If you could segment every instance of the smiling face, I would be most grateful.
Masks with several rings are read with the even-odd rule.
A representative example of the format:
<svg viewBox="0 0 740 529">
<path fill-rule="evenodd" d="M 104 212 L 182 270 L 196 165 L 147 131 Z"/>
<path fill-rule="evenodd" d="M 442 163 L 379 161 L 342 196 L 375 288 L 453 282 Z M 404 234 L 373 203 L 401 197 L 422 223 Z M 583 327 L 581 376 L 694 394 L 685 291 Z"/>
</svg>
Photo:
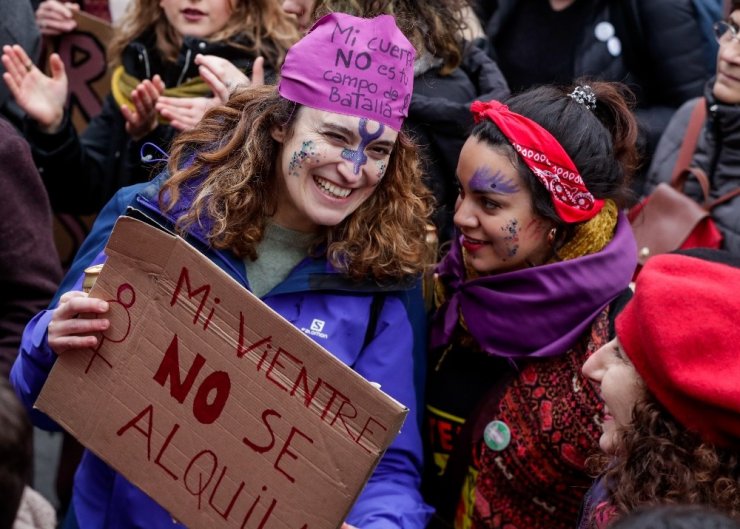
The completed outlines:
<svg viewBox="0 0 740 529">
<path fill-rule="evenodd" d="M 729 104 L 736 104 L 740 103 L 740 43 L 737 39 L 733 39 L 730 31 L 728 31 L 720 42 L 720 46 L 717 58 L 717 77 L 713 89 L 714 96 L 722 102 Z M 735 10 L 730 15 L 728 21 L 737 31 L 740 24 L 740 10 Z"/>
<path fill-rule="evenodd" d="M 272 131 L 273 138 L 281 144 L 277 168 L 278 194 L 278 208 L 273 220 L 284 227 L 305 232 L 315 231 L 319 226 L 335 226 L 344 220 L 372 195 L 384 175 L 397 136 L 397 132 L 375 121 L 302 106 L 289 134 L 285 127 L 277 128 Z"/>
<path fill-rule="evenodd" d="M 643 392 L 641 380 L 639 375 L 621 347 L 618 339 L 614 339 L 597 350 L 584 364 L 582 370 L 585 376 L 597 384 L 605 404 L 604 415 L 602 426 L 603 432 L 599 442 L 601 449 L 608 454 L 614 454 L 618 447 L 618 435 L 620 430 L 631 424 L 633 409 Z"/>
<path fill-rule="evenodd" d="M 160 0 L 160 5 L 168 21 L 181 36 L 188 36 L 206 39 L 224 29 L 234 9 L 231 0 Z"/>
<path fill-rule="evenodd" d="M 537 215 L 532 208 L 532 196 L 511 160 L 502 150 L 494 148 L 472 136 L 465 143 L 460 155 L 457 171 L 460 192 L 455 209 L 454 222 L 462 233 L 462 244 L 466 251 L 466 262 L 480 274 L 490 274 L 519 269 L 545 262 L 552 251 L 546 235 L 551 227 L 550 222 Z"/>
</svg>

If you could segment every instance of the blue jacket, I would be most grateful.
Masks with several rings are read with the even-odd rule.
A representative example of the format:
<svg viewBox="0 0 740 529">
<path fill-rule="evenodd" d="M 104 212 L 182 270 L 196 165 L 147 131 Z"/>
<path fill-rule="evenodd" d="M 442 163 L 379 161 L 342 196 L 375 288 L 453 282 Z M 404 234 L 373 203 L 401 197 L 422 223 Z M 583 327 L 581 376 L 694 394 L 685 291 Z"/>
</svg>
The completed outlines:
<svg viewBox="0 0 740 529">
<path fill-rule="evenodd" d="M 307 258 L 296 266 L 286 279 L 261 299 L 299 329 L 310 329 L 313 318 L 325 321 L 322 334 L 308 335 L 368 380 L 380 383 L 383 390 L 410 409 L 410 414 L 401 432 L 386 452 L 348 517 L 347 522 L 362 529 L 422 529 L 425 525 L 432 511 L 423 501 L 419 492 L 422 451 L 416 412 L 417 395 L 414 388 L 415 358 L 423 358 L 423 317 L 423 310 L 418 285 L 381 290 L 377 285 L 351 283 L 335 271 L 325 259 Z M 173 528 L 173 519 L 164 509 L 89 451 L 86 451 L 75 477 L 73 504 L 81 529 Z M 155 197 L 165 174 L 151 183 L 121 189 L 101 213 L 59 291 L 81 288 L 81 270 L 91 264 L 105 261 L 102 251 L 115 221 L 128 204 L 169 226 L 187 204 L 181 205 L 169 215 L 163 215 Z M 25 328 L 20 353 L 11 371 L 11 381 L 28 409 L 32 406 L 55 360 L 55 355 L 48 345 L 46 332 L 53 310 L 46 310 L 37 315 Z M 243 261 L 227 251 L 211 249 L 202 235 L 192 231 L 186 239 L 245 287 L 250 288 Z M 379 295 L 384 297 L 374 334 L 363 348 L 373 301 Z M 49 429 L 59 428 L 49 418 L 34 409 L 33 418 L 37 426 Z"/>
</svg>

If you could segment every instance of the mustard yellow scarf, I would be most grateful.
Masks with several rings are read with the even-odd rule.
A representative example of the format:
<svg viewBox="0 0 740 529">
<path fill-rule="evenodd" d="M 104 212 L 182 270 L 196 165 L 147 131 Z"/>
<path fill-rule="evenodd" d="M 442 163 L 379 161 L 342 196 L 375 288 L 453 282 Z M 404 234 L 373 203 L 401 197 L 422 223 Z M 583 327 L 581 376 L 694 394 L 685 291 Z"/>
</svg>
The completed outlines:
<svg viewBox="0 0 740 529">
<path fill-rule="evenodd" d="M 131 97 L 132 91 L 140 84 L 141 80 L 127 73 L 122 66 L 119 66 L 112 72 L 111 87 L 112 94 L 119 107 L 126 106 L 131 110 L 135 110 Z M 170 97 L 182 98 L 191 97 L 203 97 L 211 94 L 210 88 L 204 80 L 199 76 L 187 80 L 178 86 L 164 89 L 164 95 Z M 169 122 L 160 116 L 160 124 Z"/>
</svg>

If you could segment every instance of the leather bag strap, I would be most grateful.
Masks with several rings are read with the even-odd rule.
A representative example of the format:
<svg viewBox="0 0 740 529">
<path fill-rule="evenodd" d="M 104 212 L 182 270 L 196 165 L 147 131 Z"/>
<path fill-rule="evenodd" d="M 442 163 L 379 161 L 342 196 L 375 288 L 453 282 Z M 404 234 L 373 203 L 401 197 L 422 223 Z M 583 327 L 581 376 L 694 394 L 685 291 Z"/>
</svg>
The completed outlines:
<svg viewBox="0 0 740 529">
<path fill-rule="evenodd" d="M 671 180 L 673 187 L 677 187 L 672 183 L 677 180 L 684 169 L 690 167 L 691 163 L 702 128 L 706 119 L 707 112 L 706 105 L 706 99 L 702 97 L 698 99 L 692 111 L 676 161 L 674 166 Z"/>
<path fill-rule="evenodd" d="M 671 183 L 671 187 L 683 193 L 685 183 L 690 176 L 694 178 L 699 183 L 703 197 L 703 203 L 705 204 L 709 201 L 710 191 L 710 184 L 709 179 L 705 172 L 698 167 L 688 167 L 675 176 Z"/>
<path fill-rule="evenodd" d="M 724 194 L 716 199 L 705 204 L 704 207 L 707 211 L 710 211 L 717 206 L 729 201 L 735 197 L 740 195 L 740 188 L 733 189 L 734 190 Z"/>
</svg>

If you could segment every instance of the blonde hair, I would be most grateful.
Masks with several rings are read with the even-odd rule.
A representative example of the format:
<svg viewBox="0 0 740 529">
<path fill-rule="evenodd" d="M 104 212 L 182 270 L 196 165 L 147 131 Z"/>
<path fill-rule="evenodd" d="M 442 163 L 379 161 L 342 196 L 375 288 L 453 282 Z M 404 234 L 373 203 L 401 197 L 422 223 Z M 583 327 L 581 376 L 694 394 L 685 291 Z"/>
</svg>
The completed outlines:
<svg viewBox="0 0 740 529">
<path fill-rule="evenodd" d="M 174 143 L 169 164 L 171 176 L 159 193 L 164 211 L 171 211 L 184 192 L 193 194 L 191 208 L 177 220 L 178 229 L 182 232 L 192 225 L 207 226 L 209 242 L 216 248 L 230 250 L 240 257 L 257 258 L 256 247 L 262 237 L 267 220 L 274 215 L 277 207 L 276 167 L 280 144 L 272 138 L 271 131 L 277 126 L 286 126 L 290 135 L 301 106 L 280 97 L 275 87 L 265 86 L 241 91 L 225 104 L 209 111 L 195 129 L 181 134 Z M 434 260 L 434 248 L 425 242 L 426 228 L 432 205 L 431 194 L 421 181 L 421 170 L 414 143 L 400 131 L 384 177 L 373 193 L 358 209 L 337 225 L 324 228 L 317 246 L 337 270 L 356 280 L 371 278 L 380 283 L 401 280 L 420 273 Z"/>
<path fill-rule="evenodd" d="M 230 0 L 234 9 L 225 27 L 212 36 L 209 40 L 230 42 L 235 46 L 265 58 L 266 63 L 276 70 L 281 64 L 287 50 L 299 37 L 296 27 L 285 14 L 276 0 Z M 165 15 L 157 0 L 134 0 L 119 23 L 108 47 L 108 57 L 112 66 L 117 66 L 120 62 L 123 51 L 128 44 L 148 30 L 153 30 L 156 37 L 156 45 L 167 61 L 175 62 L 183 39 L 173 27 Z M 234 39 L 240 36 L 247 36 L 250 43 L 238 42 Z"/>
</svg>

